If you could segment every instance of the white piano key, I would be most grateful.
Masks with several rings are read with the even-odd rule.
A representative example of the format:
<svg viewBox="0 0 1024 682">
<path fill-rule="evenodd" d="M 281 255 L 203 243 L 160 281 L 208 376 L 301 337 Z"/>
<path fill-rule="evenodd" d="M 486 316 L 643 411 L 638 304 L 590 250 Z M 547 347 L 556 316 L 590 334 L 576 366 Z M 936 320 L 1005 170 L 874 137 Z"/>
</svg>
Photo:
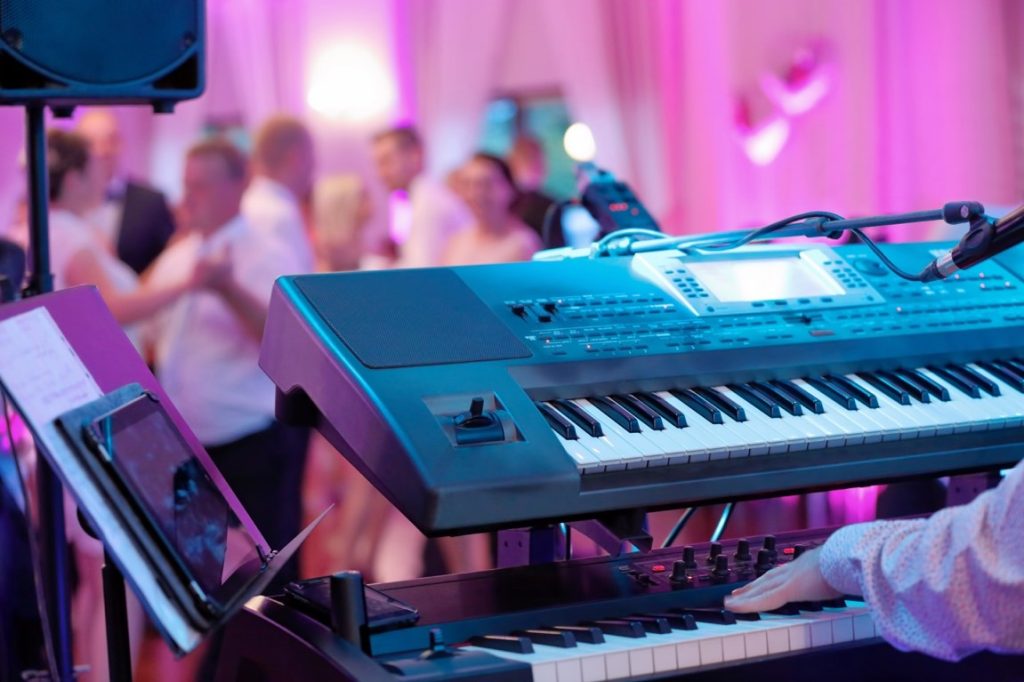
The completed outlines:
<svg viewBox="0 0 1024 682">
<path fill-rule="evenodd" d="M 667 462 L 668 454 L 661 445 L 655 443 L 643 433 L 630 433 L 616 423 L 612 418 L 605 414 L 595 405 L 587 400 L 576 400 L 576 404 L 586 411 L 589 415 L 600 423 L 605 435 L 617 445 L 621 443 L 633 448 L 639 455 L 627 461 L 627 469 L 647 467 L 652 459 L 656 460 L 660 458 L 662 464 Z"/>
<path fill-rule="evenodd" d="M 986 419 L 976 410 L 972 404 L 982 402 L 966 395 L 954 386 L 948 384 L 939 376 L 924 368 L 916 368 L 916 372 L 941 387 L 946 389 L 949 395 L 949 401 L 943 401 L 932 396 L 932 411 L 941 418 L 937 436 L 964 433 L 973 430 L 983 430 L 987 429 Z"/>
<path fill-rule="evenodd" d="M 973 363 L 966 365 L 978 373 L 994 382 L 999 388 L 1001 395 L 994 397 L 983 392 L 983 396 L 993 407 L 998 406 L 1001 410 L 1001 419 L 1004 428 L 1014 428 L 1024 423 L 1024 395 L 997 377 Z"/>
<path fill-rule="evenodd" d="M 868 608 L 862 602 L 848 601 L 846 609 L 827 608 L 820 612 L 802 612 L 794 617 L 765 613 L 759 621 L 739 621 L 730 625 L 699 623 L 696 631 L 674 630 L 668 633 L 648 633 L 646 637 L 634 638 L 605 635 L 605 642 L 600 644 L 579 643 L 577 647 L 561 648 L 535 644 L 533 654 L 520 654 L 468 647 L 500 657 L 531 664 L 534 680 L 565 682 L 599 682 L 603 680 L 628 679 L 681 670 L 739 662 L 747 659 L 784 654 L 792 651 L 829 646 L 850 641 L 870 639 L 877 636 Z"/>
<path fill-rule="evenodd" d="M 881 428 L 869 421 L 863 419 L 857 420 L 853 417 L 857 411 L 847 409 L 819 391 L 818 389 L 802 379 L 795 379 L 794 383 L 821 402 L 825 410 L 823 414 L 814 416 L 833 424 L 842 433 L 846 441 L 846 445 L 856 445 L 881 441 L 882 437 Z"/>
<path fill-rule="evenodd" d="M 856 386 L 876 396 L 880 406 L 876 408 L 871 408 L 858 403 L 858 407 L 856 419 L 876 423 L 882 428 L 883 440 L 890 441 L 909 439 L 915 438 L 919 430 L 916 425 L 889 413 L 887 409 L 882 407 L 881 395 L 879 391 L 862 380 L 854 374 L 849 374 L 844 377 Z"/>
<path fill-rule="evenodd" d="M 785 427 L 777 426 L 774 419 L 770 418 L 740 396 L 726 387 L 719 385 L 716 389 L 737 404 L 743 407 L 748 420 L 737 425 L 741 427 L 745 425 L 756 433 L 768 445 L 768 454 L 779 454 L 788 451 L 788 443 L 797 439 Z"/>
<path fill-rule="evenodd" d="M 689 430 L 691 436 L 699 440 L 703 447 L 704 452 L 691 454 L 691 461 L 706 461 L 713 455 L 715 459 L 728 458 L 731 451 L 741 447 L 739 438 L 731 436 L 718 425 L 712 424 L 698 414 L 667 391 L 662 391 L 655 393 L 678 410 L 683 413 L 687 421 L 688 426 L 681 430 L 685 433 Z M 703 453 L 703 458 L 696 456 Z M 745 451 L 749 452 L 749 445 Z"/>
<path fill-rule="evenodd" d="M 622 440 L 615 432 L 611 432 L 602 425 L 603 436 L 595 437 L 584 434 L 580 436 L 580 440 L 599 458 L 606 462 L 609 471 L 613 470 L 613 466 L 618 469 L 625 468 L 635 468 L 640 462 L 640 466 L 647 466 L 643 459 L 643 453 L 628 442 Z M 592 412 L 588 408 L 597 411 L 586 400 L 573 400 L 572 403 L 592 416 Z"/>
</svg>

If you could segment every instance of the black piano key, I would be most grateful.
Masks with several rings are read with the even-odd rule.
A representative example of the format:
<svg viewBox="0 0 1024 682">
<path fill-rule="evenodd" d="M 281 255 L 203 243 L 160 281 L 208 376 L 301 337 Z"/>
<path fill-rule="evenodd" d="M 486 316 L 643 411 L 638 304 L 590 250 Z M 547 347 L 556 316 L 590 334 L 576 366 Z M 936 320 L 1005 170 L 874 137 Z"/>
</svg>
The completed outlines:
<svg viewBox="0 0 1024 682">
<path fill-rule="evenodd" d="M 612 396 L 612 399 L 653 430 L 664 430 L 664 425 L 659 414 L 637 398 L 632 395 L 624 394 L 617 394 Z"/>
<path fill-rule="evenodd" d="M 930 403 L 931 400 L 929 391 L 912 380 L 906 378 L 897 372 L 885 371 L 877 371 L 876 375 L 906 392 L 911 399 L 923 403 Z"/>
<path fill-rule="evenodd" d="M 1024 382 L 1024 371 L 1017 367 L 1013 363 L 1003 360 L 992 362 L 993 365 L 1002 369 L 1013 377 L 1019 382 Z"/>
<path fill-rule="evenodd" d="M 847 604 L 844 598 L 840 597 L 837 598 L 826 600 L 819 602 L 824 608 L 847 608 Z"/>
<path fill-rule="evenodd" d="M 898 369 L 895 373 L 906 380 L 914 383 L 925 390 L 933 397 L 943 402 L 951 400 L 948 390 L 930 378 L 913 369 Z"/>
<path fill-rule="evenodd" d="M 683 428 L 687 426 L 685 415 L 662 397 L 654 393 L 649 393 L 644 392 L 632 394 L 674 426 L 678 428 Z"/>
<path fill-rule="evenodd" d="M 976 386 L 982 391 L 992 396 L 999 396 L 1001 392 L 997 384 L 987 377 L 982 375 L 966 365 L 954 364 L 950 363 L 945 368 L 955 373 L 968 382 Z"/>
<path fill-rule="evenodd" d="M 891 383 L 883 377 L 877 374 L 868 372 L 858 372 L 857 376 L 876 389 L 893 400 L 903 405 L 910 405 L 911 401 L 908 393 L 897 386 Z"/>
<path fill-rule="evenodd" d="M 569 440 L 574 440 L 578 439 L 575 427 L 556 410 L 552 407 L 543 403 L 535 403 L 550 426 L 557 433 L 564 439 Z"/>
<path fill-rule="evenodd" d="M 875 409 L 880 407 L 876 396 L 860 385 L 844 376 L 836 375 L 825 375 L 825 379 L 829 381 L 834 385 L 842 388 L 856 399 L 858 403 L 862 404 L 870 408 Z"/>
<path fill-rule="evenodd" d="M 800 602 L 793 602 L 792 605 L 801 611 L 810 612 L 820 612 L 824 609 L 820 602 L 808 601 L 802 601 Z"/>
<path fill-rule="evenodd" d="M 775 403 L 773 399 L 765 395 L 753 388 L 747 385 L 733 384 L 729 384 L 728 388 L 766 415 L 773 418 L 781 418 L 781 410 L 779 405 Z"/>
<path fill-rule="evenodd" d="M 550 402 L 555 408 L 571 421 L 581 428 L 586 433 L 593 437 L 601 437 L 603 434 L 601 424 L 584 410 L 574 403 L 568 400 L 556 399 Z"/>
<path fill-rule="evenodd" d="M 738 422 L 742 422 L 747 420 L 743 407 L 740 406 L 731 399 L 716 389 L 707 387 L 694 387 L 693 391 L 697 393 L 709 401 L 721 410 L 733 420 Z"/>
<path fill-rule="evenodd" d="M 785 392 L 768 383 L 753 381 L 748 383 L 748 385 L 758 390 L 764 395 L 770 396 L 781 408 L 791 415 L 796 416 L 800 416 L 804 413 L 802 407 L 799 401 Z"/>
<path fill-rule="evenodd" d="M 949 369 L 937 366 L 930 366 L 927 368 L 941 379 L 968 396 L 977 399 L 981 397 L 981 391 L 978 386 L 965 380 L 962 376 L 951 371 Z"/>
<path fill-rule="evenodd" d="M 660 616 L 630 615 L 627 620 L 638 622 L 643 626 L 646 632 L 656 634 L 667 634 L 671 632 L 673 628 L 666 618 Z"/>
<path fill-rule="evenodd" d="M 724 424 L 724 420 L 722 412 L 713 404 L 703 397 L 689 389 L 670 389 L 671 394 L 692 409 L 699 415 L 708 421 L 714 424 Z"/>
<path fill-rule="evenodd" d="M 582 642 L 590 644 L 600 644 L 605 642 L 604 635 L 600 628 L 592 626 L 573 625 L 569 626 L 555 626 L 550 629 L 572 633 L 577 642 Z"/>
<path fill-rule="evenodd" d="M 600 628 L 605 634 L 630 638 L 639 638 L 646 637 L 646 631 L 641 623 L 633 620 L 626 620 L 611 619 L 607 620 L 598 620 L 585 624 Z"/>
<path fill-rule="evenodd" d="M 996 365 L 1004 368 L 1018 376 L 1024 376 L 1024 368 L 1020 367 L 1017 363 L 1011 360 L 999 360 L 994 362 Z"/>
<path fill-rule="evenodd" d="M 1002 366 L 994 362 L 976 362 L 977 366 L 989 373 L 1018 391 L 1024 393 L 1024 380 L 1019 377 L 1014 373 L 1006 369 Z"/>
<path fill-rule="evenodd" d="M 691 614 L 677 613 L 669 613 L 665 612 L 661 613 L 646 614 L 650 616 L 665 619 L 674 629 L 690 631 L 698 629 L 697 622 Z"/>
<path fill-rule="evenodd" d="M 810 385 L 841 406 L 848 410 L 858 410 L 855 398 L 851 394 L 840 387 L 828 382 L 823 378 L 809 377 L 805 379 Z"/>
<path fill-rule="evenodd" d="M 611 399 L 602 397 L 593 397 L 588 399 L 591 404 L 611 419 L 626 431 L 632 433 L 640 433 L 641 431 L 639 420 L 620 405 Z"/>
<path fill-rule="evenodd" d="M 787 603 L 782 606 L 767 612 L 771 614 L 791 616 L 796 616 L 800 614 L 800 609 L 794 604 Z"/>
<path fill-rule="evenodd" d="M 770 384 L 780 391 L 788 395 L 796 400 L 806 409 L 815 414 L 823 414 L 825 411 L 822 402 L 817 398 L 813 396 L 798 385 L 790 381 L 777 379 L 771 380 Z"/>
<path fill-rule="evenodd" d="M 511 633 L 515 636 L 525 637 L 535 644 L 539 644 L 561 648 L 572 648 L 577 646 L 575 635 L 570 631 L 550 629 L 531 629 Z"/>
<path fill-rule="evenodd" d="M 736 614 L 728 610 L 719 608 L 681 608 L 671 610 L 684 614 L 691 615 L 698 622 L 704 622 L 725 625 L 731 625 L 737 622 Z"/>
<path fill-rule="evenodd" d="M 1020 370 L 1024 372 L 1024 361 L 1017 358 L 1013 358 L 1007 361 L 1011 363 Z"/>
<path fill-rule="evenodd" d="M 474 637 L 470 639 L 470 644 L 479 647 L 521 654 L 529 654 L 534 653 L 534 649 L 530 640 L 526 637 L 522 637 L 510 635 L 487 635 Z"/>
<path fill-rule="evenodd" d="M 737 621 L 760 621 L 761 619 L 759 614 L 755 612 L 743 613 L 729 612 L 733 614 Z"/>
</svg>

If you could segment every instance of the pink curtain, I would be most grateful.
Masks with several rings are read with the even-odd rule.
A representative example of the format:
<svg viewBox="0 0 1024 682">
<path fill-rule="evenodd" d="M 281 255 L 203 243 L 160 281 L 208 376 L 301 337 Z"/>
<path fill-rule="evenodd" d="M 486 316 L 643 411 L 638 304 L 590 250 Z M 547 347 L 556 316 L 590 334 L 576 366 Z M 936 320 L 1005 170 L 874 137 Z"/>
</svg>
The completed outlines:
<svg viewBox="0 0 1024 682">
<path fill-rule="evenodd" d="M 428 150 L 427 162 L 430 170 L 440 176 L 463 162 L 476 148 L 486 104 L 492 96 L 499 63 L 511 0 L 409 0 L 407 6 L 412 50 L 407 55 L 411 62 L 415 91 L 415 121 L 425 134 Z"/>
<path fill-rule="evenodd" d="M 1019 169 L 1014 152 L 1022 106 L 1011 94 L 1011 74 L 1019 76 L 1021 13 L 1011 0 L 909 0 L 901 2 L 856 2 L 805 0 L 699 2 L 608 0 L 519 0 L 532 8 L 538 27 L 537 40 L 545 40 L 554 56 L 550 76 L 561 87 L 574 118 L 588 123 L 596 134 L 599 162 L 631 181 L 670 232 L 693 232 L 756 224 L 815 207 L 856 214 L 932 208 L 954 198 L 973 198 L 998 206 L 1019 201 Z M 454 159 L 476 136 L 496 56 L 501 51 L 503 2 L 462 4 L 453 0 L 416 0 L 412 17 L 415 35 L 411 59 L 417 64 L 418 119 L 428 138 Z M 806 111 L 784 115 L 763 84 L 790 76 L 798 80 L 801 54 L 816 53 L 825 94 Z M 773 161 L 759 165 L 745 153 L 736 114 L 743 105 L 754 128 L 778 117 L 789 133 Z M 917 228 L 904 236 L 927 236 Z"/>
</svg>

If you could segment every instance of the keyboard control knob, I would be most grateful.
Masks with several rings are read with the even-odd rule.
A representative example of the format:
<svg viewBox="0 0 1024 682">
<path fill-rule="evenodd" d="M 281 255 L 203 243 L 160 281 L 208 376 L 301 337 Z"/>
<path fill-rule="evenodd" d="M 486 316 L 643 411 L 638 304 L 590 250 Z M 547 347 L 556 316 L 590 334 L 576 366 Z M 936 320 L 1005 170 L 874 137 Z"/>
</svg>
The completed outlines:
<svg viewBox="0 0 1024 682">
<path fill-rule="evenodd" d="M 762 575 L 773 567 L 775 562 L 774 554 L 771 550 L 762 549 L 758 551 L 755 567 L 755 572 L 758 576 Z"/>
<path fill-rule="evenodd" d="M 740 539 L 737 544 L 735 556 L 735 560 L 739 562 L 749 561 L 753 558 L 750 553 L 750 544 L 748 540 L 744 539 Z"/>
<path fill-rule="evenodd" d="M 798 544 L 793 547 L 793 559 L 795 559 L 802 555 L 808 548 L 806 545 Z"/>
<path fill-rule="evenodd" d="M 690 578 L 688 574 L 688 567 L 684 560 L 676 560 L 673 564 L 670 579 L 671 583 L 684 583 L 689 582 Z"/>
<path fill-rule="evenodd" d="M 728 557 L 720 554 L 715 559 L 715 564 L 711 573 L 713 582 L 725 582 L 729 577 Z"/>
<path fill-rule="evenodd" d="M 709 564 L 714 564 L 718 556 L 722 554 L 723 548 L 720 543 L 715 542 L 710 545 L 709 555 L 707 560 Z"/>
<path fill-rule="evenodd" d="M 773 556 L 773 561 L 777 556 L 776 539 L 773 535 L 769 535 L 764 537 L 762 545 L 763 549 L 771 552 Z"/>
<path fill-rule="evenodd" d="M 698 565 L 695 556 L 695 550 L 693 546 L 688 545 L 683 548 L 682 559 L 684 566 L 688 569 L 696 569 Z"/>
</svg>

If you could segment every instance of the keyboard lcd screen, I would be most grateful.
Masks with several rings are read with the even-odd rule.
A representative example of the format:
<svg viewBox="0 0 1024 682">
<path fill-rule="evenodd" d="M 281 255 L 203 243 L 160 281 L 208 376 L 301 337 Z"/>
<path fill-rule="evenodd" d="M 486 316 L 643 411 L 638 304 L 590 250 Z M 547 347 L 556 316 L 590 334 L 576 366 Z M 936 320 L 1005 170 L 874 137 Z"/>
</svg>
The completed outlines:
<svg viewBox="0 0 1024 682">
<path fill-rule="evenodd" d="M 781 258 L 774 258 L 688 262 L 687 266 L 707 290 L 721 302 L 746 302 L 843 295 L 845 290 L 840 283 L 811 263 L 796 256 Z"/>
<path fill-rule="evenodd" d="M 177 554 L 183 567 L 208 595 L 214 594 L 231 573 L 241 564 L 258 555 L 256 544 L 238 523 L 228 503 L 158 402 L 142 397 L 94 422 L 90 427 L 113 467 L 171 550 Z"/>
</svg>

